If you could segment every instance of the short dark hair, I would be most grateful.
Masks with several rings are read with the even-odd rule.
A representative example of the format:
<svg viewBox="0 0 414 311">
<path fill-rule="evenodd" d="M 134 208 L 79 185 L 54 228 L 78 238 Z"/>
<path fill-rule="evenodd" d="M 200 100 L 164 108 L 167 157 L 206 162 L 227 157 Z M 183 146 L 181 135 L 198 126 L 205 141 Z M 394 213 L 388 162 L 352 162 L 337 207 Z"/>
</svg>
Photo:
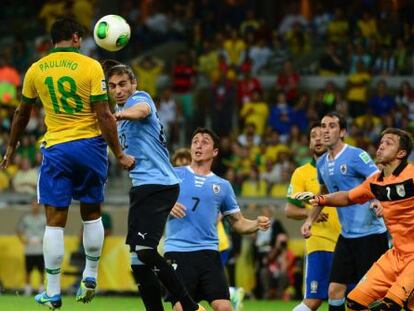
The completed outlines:
<svg viewBox="0 0 414 311">
<path fill-rule="evenodd" d="M 400 138 L 399 141 L 399 149 L 401 150 L 405 150 L 407 154 L 406 155 L 402 160 L 406 160 L 409 156 L 411 153 L 413 145 L 413 140 L 412 135 L 408 132 L 404 130 L 396 128 L 386 128 L 381 134 L 381 139 L 384 135 L 388 134 L 392 134 L 396 135 Z"/>
<path fill-rule="evenodd" d="M 338 119 L 339 123 L 340 130 L 341 129 L 347 129 L 347 123 L 345 117 L 337 112 L 333 111 L 332 111 L 325 114 L 324 117 L 336 117 Z"/>
<path fill-rule="evenodd" d="M 102 62 L 102 66 L 107 80 L 114 75 L 118 75 L 127 74 L 130 80 L 136 80 L 135 74 L 134 73 L 131 67 L 125 64 L 123 64 L 115 60 L 111 59 L 107 59 Z"/>
<path fill-rule="evenodd" d="M 308 140 L 310 139 L 311 133 L 311 132 L 314 128 L 321 127 L 321 123 L 319 122 L 312 122 L 310 126 L 309 127 L 308 136 Z"/>
<path fill-rule="evenodd" d="M 172 161 L 173 165 L 176 165 L 176 161 L 179 159 L 184 158 L 188 160 L 188 162 L 191 162 L 191 151 L 187 148 L 179 148 L 175 150 L 172 156 Z"/>
<path fill-rule="evenodd" d="M 61 41 L 67 40 L 71 39 L 73 34 L 78 34 L 80 38 L 86 33 L 85 28 L 80 24 L 73 19 L 65 17 L 59 19 L 54 22 L 51 28 L 51 38 L 53 45 Z"/>
<path fill-rule="evenodd" d="M 220 139 L 218 135 L 211 130 L 206 128 L 200 127 L 193 132 L 193 133 L 191 137 L 193 140 L 194 136 L 195 136 L 200 133 L 203 134 L 207 134 L 212 138 L 213 142 L 213 147 L 215 148 L 219 148 Z"/>
</svg>

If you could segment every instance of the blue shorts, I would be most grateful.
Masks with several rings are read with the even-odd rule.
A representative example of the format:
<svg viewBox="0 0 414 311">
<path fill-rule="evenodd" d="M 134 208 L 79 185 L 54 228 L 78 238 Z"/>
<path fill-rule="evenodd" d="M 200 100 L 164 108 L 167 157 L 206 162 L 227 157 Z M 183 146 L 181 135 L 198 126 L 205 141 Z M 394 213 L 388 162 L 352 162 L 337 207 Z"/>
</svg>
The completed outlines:
<svg viewBox="0 0 414 311">
<path fill-rule="evenodd" d="M 324 300 L 328 298 L 328 294 L 329 278 L 332 264 L 333 256 L 333 252 L 323 251 L 317 251 L 311 253 L 306 256 L 305 271 L 305 299 L 320 299 Z"/>
<path fill-rule="evenodd" d="M 92 204 L 102 203 L 104 199 L 104 188 L 107 178 L 108 166 L 107 145 L 101 136 L 92 138 L 83 139 L 62 143 L 54 145 L 49 148 L 41 148 L 43 159 L 40 169 L 38 185 L 38 199 L 39 203 L 56 207 L 68 207 L 71 203 L 72 199 L 78 200 L 83 203 Z"/>
</svg>

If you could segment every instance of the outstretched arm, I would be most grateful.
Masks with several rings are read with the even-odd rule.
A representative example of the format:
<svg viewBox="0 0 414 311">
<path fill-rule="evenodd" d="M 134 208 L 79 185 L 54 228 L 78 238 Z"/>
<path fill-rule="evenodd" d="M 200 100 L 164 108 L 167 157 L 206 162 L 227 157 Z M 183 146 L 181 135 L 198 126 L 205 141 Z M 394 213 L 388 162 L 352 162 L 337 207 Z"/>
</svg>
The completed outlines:
<svg viewBox="0 0 414 311">
<path fill-rule="evenodd" d="M 264 216 L 259 216 L 254 220 L 247 219 L 243 216 L 241 212 L 237 212 L 225 216 L 231 223 L 232 227 L 237 233 L 242 234 L 248 234 L 253 233 L 259 230 L 266 231 L 270 226 L 270 221 L 268 217 Z"/>
<path fill-rule="evenodd" d="M 149 105 L 146 103 L 140 103 L 126 109 L 122 111 L 115 113 L 115 117 L 117 121 L 122 120 L 128 120 L 132 121 L 137 120 L 141 120 L 145 118 L 151 113 L 151 109 Z"/>
</svg>

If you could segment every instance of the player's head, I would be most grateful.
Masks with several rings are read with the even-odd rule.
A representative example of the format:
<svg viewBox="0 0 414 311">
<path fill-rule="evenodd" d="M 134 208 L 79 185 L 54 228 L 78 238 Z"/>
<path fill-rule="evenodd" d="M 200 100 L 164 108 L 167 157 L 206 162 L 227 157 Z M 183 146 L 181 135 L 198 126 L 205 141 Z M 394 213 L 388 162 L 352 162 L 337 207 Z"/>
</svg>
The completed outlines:
<svg viewBox="0 0 414 311">
<path fill-rule="evenodd" d="M 410 154 L 412 150 L 413 144 L 413 140 L 411 135 L 407 132 L 403 130 L 395 128 L 388 128 L 382 132 L 379 146 L 377 150 L 376 156 L 376 160 L 378 164 L 386 165 L 390 163 L 395 160 L 406 161 Z"/>
<path fill-rule="evenodd" d="M 119 105 L 123 105 L 131 95 L 135 92 L 137 87 L 137 83 L 136 78 L 130 66 L 126 65 L 114 60 L 105 60 L 102 65 L 103 67 L 108 85 L 109 93 L 112 99 Z"/>
<path fill-rule="evenodd" d="M 212 131 L 206 128 L 197 128 L 194 132 L 192 136 L 191 143 L 191 153 L 192 161 L 200 163 L 200 162 L 213 161 L 214 157 L 216 157 L 218 153 L 219 141 L 219 137 Z"/>
<path fill-rule="evenodd" d="M 180 148 L 176 150 L 175 151 L 172 157 L 172 161 L 173 165 L 178 167 L 181 166 L 185 166 L 190 164 L 191 162 L 191 151 L 187 148 Z"/>
<path fill-rule="evenodd" d="M 70 18 L 62 18 L 57 20 L 53 24 L 51 28 L 51 38 L 53 45 L 55 45 L 64 41 L 70 41 L 70 46 L 77 48 L 79 48 L 81 43 L 81 39 L 86 31 L 83 26 L 74 20 Z"/>
<path fill-rule="evenodd" d="M 325 146 L 329 149 L 335 148 L 338 144 L 342 142 L 346 134 L 346 121 L 344 117 L 338 113 L 334 112 L 329 112 L 322 118 L 321 122 L 321 126 L 323 137 L 323 142 Z"/>
<path fill-rule="evenodd" d="M 318 122 L 314 122 L 316 123 L 311 124 L 309 132 L 309 146 L 310 152 L 318 157 L 319 157 L 326 152 L 326 147 L 323 143 L 323 137 L 320 123 Z"/>
</svg>

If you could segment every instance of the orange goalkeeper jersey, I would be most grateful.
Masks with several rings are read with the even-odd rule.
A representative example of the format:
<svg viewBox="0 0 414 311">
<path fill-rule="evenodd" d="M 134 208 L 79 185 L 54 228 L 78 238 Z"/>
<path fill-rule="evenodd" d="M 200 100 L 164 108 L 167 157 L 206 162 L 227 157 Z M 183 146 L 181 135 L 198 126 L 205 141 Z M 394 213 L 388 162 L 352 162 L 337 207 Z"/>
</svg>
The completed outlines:
<svg viewBox="0 0 414 311">
<path fill-rule="evenodd" d="M 385 177 L 382 172 L 377 173 L 367 178 L 361 185 L 356 187 L 349 192 L 349 199 L 358 203 L 362 203 L 375 198 L 383 205 L 383 217 L 389 231 L 393 239 L 394 248 L 403 256 L 405 255 L 414 256 L 414 166 L 403 161 L 394 171 L 390 176 Z"/>
</svg>

